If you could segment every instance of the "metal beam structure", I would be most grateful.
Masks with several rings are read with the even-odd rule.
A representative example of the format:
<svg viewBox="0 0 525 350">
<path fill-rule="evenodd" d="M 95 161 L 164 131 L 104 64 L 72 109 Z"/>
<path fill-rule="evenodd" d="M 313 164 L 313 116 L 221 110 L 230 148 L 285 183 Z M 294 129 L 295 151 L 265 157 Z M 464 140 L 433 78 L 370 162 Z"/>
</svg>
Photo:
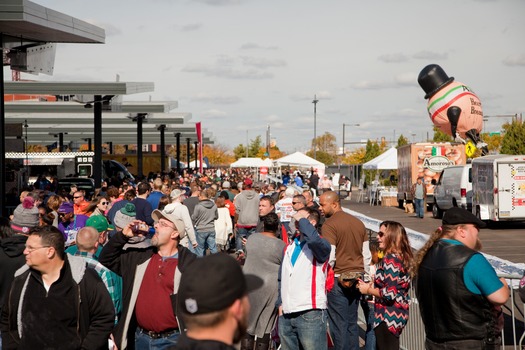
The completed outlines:
<svg viewBox="0 0 525 350">
<path fill-rule="evenodd" d="M 85 43 L 105 43 L 105 33 L 104 29 L 89 23 L 59 12 L 37 4 L 27 0 L 10 0 L 0 2 L 0 27 L 4 36 L 6 36 L 4 47 L 10 47 L 10 44 L 16 46 L 42 42 Z"/>
<path fill-rule="evenodd" d="M 35 101 L 27 102 L 13 102 L 5 101 L 5 112 L 8 114 L 12 113 L 14 114 L 27 113 L 44 114 L 48 113 L 59 114 L 65 113 L 72 114 L 93 114 L 93 108 L 85 106 L 93 106 L 89 102 L 88 104 L 73 102 L 39 102 Z M 172 110 L 178 108 L 178 101 L 160 101 L 158 102 L 125 102 L 112 104 L 111 109 L 103 111 L 105 115 L 109 114 L 128 113 L 137 113 L 137 111 L 143 111 L 143 113 L 168 113 Z M 60 119 L 68 118 L 67 116 L 57 115 L 56 117 Z"/>
<path fill-rule="evenodd" d="M 26 47 L 39 44 L 63 42 L 72 43 L 105 43 L 105 32 L 103 28 L 88 23 L 75 18 L 34 3 L 28 0 L 10 0 L 0 2 L 0 47 L 21 52 Z M 0 196 L 0 215 L 5 216 L 6 203 L 5 152 L 6 148 L 5 139 L 5 115 L 4 98 L 6 93 L 2 62 L 2 70 L 0 77 L 0 193 L 4 194 Z"/>
</svg>

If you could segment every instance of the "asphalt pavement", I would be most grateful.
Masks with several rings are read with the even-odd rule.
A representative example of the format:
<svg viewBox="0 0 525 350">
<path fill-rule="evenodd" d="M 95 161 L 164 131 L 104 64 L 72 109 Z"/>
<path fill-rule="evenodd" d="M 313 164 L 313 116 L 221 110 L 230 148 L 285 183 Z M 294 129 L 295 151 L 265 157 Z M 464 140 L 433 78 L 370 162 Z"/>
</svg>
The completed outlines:
<svg viewBox="0 0 525 350">
<path fill-rule="evenodd" d="M 513 222 L 503 223 L 490 223 L 488 228 L 482 229 L 479 236 L 483 245 L 482 251 L 488 254 L 516 263 L 525 263 L 525 222 Z M 426 212 L 423 219 L 417 218 L 414 213 L 405 213 L 404 209 L 396 207 L 390 207 L 378 205 L 370 205 L 368 200 L 360 203 L 357 202 L 357 191 L 353 191 L 351 200 L 346 199 L 342 201 L 342 206 L 378 220 L 392 220 L 400 223 L 407 228 L 426 234 L 430 234 L 436 230 L 441 224 L 441 220 L 432 218 L 432 212 Z"/>
</svg>

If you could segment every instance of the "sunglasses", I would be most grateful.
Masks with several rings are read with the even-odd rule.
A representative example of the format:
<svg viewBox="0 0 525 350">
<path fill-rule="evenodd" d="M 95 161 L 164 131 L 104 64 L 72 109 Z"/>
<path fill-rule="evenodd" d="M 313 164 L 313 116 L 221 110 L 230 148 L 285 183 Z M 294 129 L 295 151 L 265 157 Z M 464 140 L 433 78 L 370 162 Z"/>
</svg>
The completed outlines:
<svg viewBox="0 0 525 350">
<path fill-rule="evenodd" d="M 379 231 L 377 234 L 378 237 L 382 238 L 385 234 L 385 232 Z"/>
<path fill-rule="evenodd" d="M 106 202 L 100 202 L 101 205 L 107 205 L 110 203 Z"/>
</svg>

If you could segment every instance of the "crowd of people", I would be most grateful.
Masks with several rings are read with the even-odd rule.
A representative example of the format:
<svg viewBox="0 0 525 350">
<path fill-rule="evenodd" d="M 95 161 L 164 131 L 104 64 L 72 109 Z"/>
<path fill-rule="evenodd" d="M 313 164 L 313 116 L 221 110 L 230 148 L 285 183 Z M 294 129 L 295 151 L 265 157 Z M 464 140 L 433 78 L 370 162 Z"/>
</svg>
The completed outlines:
<svg viewBox="0 0 525 350">
<path fill-rule="evenodd" d="M 480 253 L 479 230 L 486 224 L 466 210 L 454 207 L 445 213 L 442 224 L 422 249 L 414 255 L 405 229 L 400 223 L 386 220 L 380 224 L 377 235 L 371 235 L 359 219 L 343 210 L 340 196 L 326 175 L 319 177 L 315 168 L 303 175 L 299 172 L 286 173 L 279 184 L 258 182 L 249 171 L 210 169 L 203 174 L 161 175 L 152 174 L 137 184 L 125 182 L 117 186 L 105 184 L 89 200 L 83 191 L 72 185 L 69 192 L 55 193 L 49 189 L 33 188 L 22 191 L 12 217 L 0 220 L 0 296 L 2 349 L 234 349 L 237 342 L 242 350 L 266 350 L 279 343 L 283 350 L 359 349 L 358 307 L 363 307 L 367 321 L 366 350 L 399 349 L 399 337 L 408 322 L 411 284 L 415 286 L 425 328 L 427 349 L 498 349 L 502 319 L 501 306 L 509 297 L 509 288 Z"/>
</svg>

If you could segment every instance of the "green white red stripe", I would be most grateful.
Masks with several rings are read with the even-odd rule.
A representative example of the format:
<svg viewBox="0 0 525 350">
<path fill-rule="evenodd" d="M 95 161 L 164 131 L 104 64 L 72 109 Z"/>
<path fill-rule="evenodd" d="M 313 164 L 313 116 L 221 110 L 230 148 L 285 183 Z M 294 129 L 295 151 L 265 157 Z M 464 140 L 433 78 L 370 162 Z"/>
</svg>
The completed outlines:
<svg viewBox="0 0 525 350">
<path fill-rule="evenodd" d="M 428 107 L 428 112 L 432 121 L 434 121 L 435 117 L 443 111 L 447 109 L 454 104 L 454 102 L 463 97 L 468 95 L 473 96 L 478 99 L 476 95 L 472 92 L 470 90 L 467 86 L 463 85 L 458 85 L 449 91 L 441 97 L 432 102 Z"/>
</svg>

